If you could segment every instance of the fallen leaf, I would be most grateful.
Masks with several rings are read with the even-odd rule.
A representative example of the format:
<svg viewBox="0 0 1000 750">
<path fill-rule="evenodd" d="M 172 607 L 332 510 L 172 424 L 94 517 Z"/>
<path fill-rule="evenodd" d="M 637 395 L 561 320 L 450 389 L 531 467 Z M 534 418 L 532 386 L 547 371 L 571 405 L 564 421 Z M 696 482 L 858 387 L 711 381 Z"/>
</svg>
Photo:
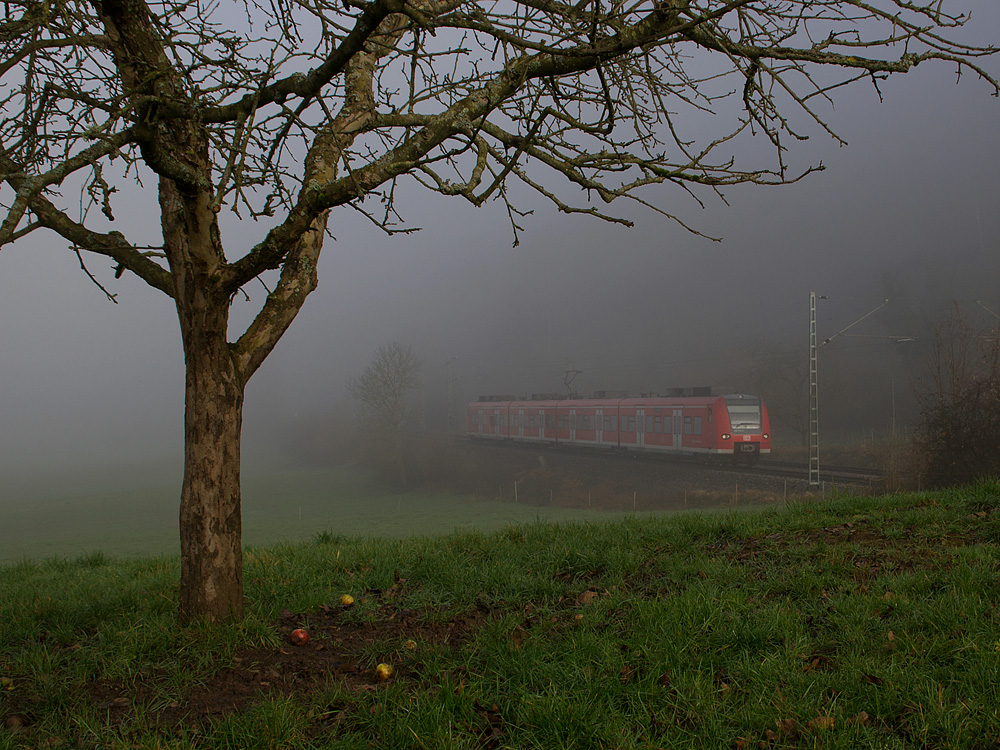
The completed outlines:
<svg viewBox="0 0 1000 750">
<path fill-rule="evenodd" d="M 779 733 L 793 739 L 799 735 L 800 729 L 799 723 L 794 719 L 789 718 L 784 720 L 776 720 L 776 724 L 778 728 Z"/>
<path fill-rule="evenodd" d="M 849 725 L 855 725 L 868 726 L 870 722 L 870 716 L 866 711 L 861 711 L 856 716 L 850 717 L 845 721 Z"/>
<path fill-rule="evenodd" d="M 807 728 L 808 728 L 814 731 L 829 731 L 833 729 L 835 725 L 835 721 L 833 717 L 825 716 L 818 716 L 807 723 Z"/>
<path fill-rule="evenodd" d="M 510 638 L 512 644 L 515 649 L 520 649 L 522 646 L 526 636 L 524 628 L 517 625 L 511 633 Z"/>
</svg>

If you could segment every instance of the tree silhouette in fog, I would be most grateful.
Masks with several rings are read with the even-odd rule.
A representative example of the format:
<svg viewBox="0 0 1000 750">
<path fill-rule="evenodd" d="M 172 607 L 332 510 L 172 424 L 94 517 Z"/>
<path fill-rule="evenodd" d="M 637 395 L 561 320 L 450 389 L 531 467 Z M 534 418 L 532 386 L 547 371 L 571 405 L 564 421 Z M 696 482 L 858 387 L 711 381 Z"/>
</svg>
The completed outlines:
<svg viewBox="0 0 1000 750">
<path fill-rule="evenodd" d="M 411 393 L 420 386 L 421 361 L 409 346 L 392 342 L 378 347 L 364 372 L 348 381 L 347 389 L 360 406 L 358 434 L 363 442 L 363 451 L 367 458 L 372 459 L 378 464 L 383 456 L 388 456 L 398 475 L 399 485 L 405 487 L 407 483 L 402 443 L 403 430 L 417 413 L 410 401 Z"/>
</svg>

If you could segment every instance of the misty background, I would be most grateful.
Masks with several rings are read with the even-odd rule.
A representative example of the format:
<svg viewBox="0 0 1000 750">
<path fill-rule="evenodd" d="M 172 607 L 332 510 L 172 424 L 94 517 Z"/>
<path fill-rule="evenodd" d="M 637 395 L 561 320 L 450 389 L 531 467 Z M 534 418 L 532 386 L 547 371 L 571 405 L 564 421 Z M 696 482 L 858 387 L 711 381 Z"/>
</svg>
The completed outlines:
<svg viewBox="0 0 1000 750">
<path fill-rule="evenodd" d="M 813 125 L 807 142 L 791 143 L 790 171 L 821 163 L 826 168 L 791 186 L 729 188 L 723 201 L 709 191 L 699 193 L 703 207 L 680 191 L 660 187 L 644 195 L 717 243 L 640 206 L 622 202 L 609 210 L 636 223 L 631 229 L 564 213 L 524 193 L 519 206 L 535 211 L 522 219 L 517 247 L 504 206 L 493 203 L 479 210 L 405 182 L 398 191 L 400 214 L 418 232 L 388 237 L 357 212 L 335 211 L 319 268 L 320 287 L 246 390 L 243 447 L 245 472 L 334 459 L 340 429 L 351 417 L 345 381 L 365 369 L 377 345 L 394 340 L 411 346 L 424 361 L 420 402 L 426 429 L 446 429 L 450 401 L 457 428 L 463 423 L 464 405 L 482 394 L 564 391 L 567 379 L 582 394 L 599 389 L 644 392 L 691 386 L 748 389 L 756 385 L 750 365 L 764 351 L 807 365 L 809 291 L 828 296 L 818 307 L 819 337 L 830 337 L 890 298 L 892 302 L 820 351 L 822 424 L 842 441 L 912 423 L 917 416 L 913 393 L 926 357 L 928 325 L 947 313 L 954 298 L 977 324 L 993 324 L 1000 309 L 1000 104 L 982 83 L 942 65 L 929 64 L 878 85 L 859 83 L 835 93 L 835 107 L 819 109 L 849 146 L 842 147 Z M 113 305 L 90 280 L 61 239 L 40 232 L 0 251 L 0 466 L 6 481 L 0 500 L 15 499 L 23 487 L 62 481 L 66 486 L 129 472 L 181 481 L 184 360 L 172 301 L 128 273 L 116 281 L 107 259 L 87 258 L 89 271 L 118 298 Z M 135 192 L 123 181 L 116 211 L 129 236 L 139 226 L 156 242 L 155 183 Z M 990 0 L 968 1 L 974 20 L 960 38 L 971 43 L 995 43 L 1000 26 L 1000 6 Z M 228 221 L 222 239 L 234 256 L 258 241 L 266 227 Z M 738 145 L 751 160 L 774 165 L 771 147 L 761 137 Z M 234 328 L 245 321 L 251 306 L 235 305 Z M 796 443 L 798 436 L 775 428 L 775 440 Z M 998 61 L 988 60 L 985 67 L 1000 76 Z"/>
</svg>

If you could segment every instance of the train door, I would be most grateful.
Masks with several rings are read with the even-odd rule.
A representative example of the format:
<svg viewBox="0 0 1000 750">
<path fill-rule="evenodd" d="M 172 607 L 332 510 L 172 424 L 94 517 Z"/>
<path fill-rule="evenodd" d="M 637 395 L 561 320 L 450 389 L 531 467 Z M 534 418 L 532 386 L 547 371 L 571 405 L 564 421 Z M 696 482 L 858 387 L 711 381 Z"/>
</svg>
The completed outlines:
<svg viewBox="0 0 1000 750">
<path fill-rule="evenodd" d="M 518 409 L 517 418 L 516 433 L 516 437 L 520 438 L 524 438 L 524 433 L 525 417 L 523 409 Z"/>
<path fill-rule="evenodd" d="M 644 409 L 638 408 L 636 412 L 636 444 L 638 448 L 642 448 L 645 446 L 644 423 Z"/>
<path fill-rule="evenodd" d="M 576 438 L 577 417 L 575 409 L 570 409 L 569 414 L 569 430 L 570 442 L 575 442 Z"/>
<path fill-rule="evenodd" d="M 676 451 L 682 449 L 683 413 L 682 409 L 674 409 L 672 419 L 673 447 Z"/>
<path fill-rule="evenodd" d="M 602 444 L 603 440 L 602 438 L 603 434 L 603 418 L 601 409 L 597 409 L 595 419 L 595 440 L 598 445 Z"/>
</svg>

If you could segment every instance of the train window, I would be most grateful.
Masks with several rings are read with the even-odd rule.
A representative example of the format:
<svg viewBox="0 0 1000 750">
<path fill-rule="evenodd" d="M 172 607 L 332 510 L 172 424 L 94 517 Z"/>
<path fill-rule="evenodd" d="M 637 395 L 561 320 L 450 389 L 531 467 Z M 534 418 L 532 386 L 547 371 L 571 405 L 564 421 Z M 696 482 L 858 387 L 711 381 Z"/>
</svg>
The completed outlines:
<svg viewBox="0 0 1000 750">
<path fill-rule="evenodd" d="M 698 435 L 702 434 L 702 416 L 693 416 L 693 434 Z"/>
<path fill-rule="evenodd" d="M 612 416 L 610 417 L 611 421 L 611 428 L 610 426 L 611 431 L 617 431 L 618 427 L 617 422 L 619 421 L 618 420 L 617 416 Z"/>
<path fill-rule="evenodd" d="M 758 431 L 762 429 L 762 413 L 760 399 L 755 397 L 726 396 L 726 404 L 733 433 L 749 433 Z"/>
<path fill-rule="evenodd" d="M 569 417 L 566 415 L 558 415 L 558 429 L 563 430 L 568 429 L 569 421 Z"/>
<path fill-rule="evenodd" d="M 654 431 L 653 426 L 653 416 L 647 416 L 645 420 L 645 433 L 651 433 Z"/>
<path fill-rule="evenodd" d="M 556 423 L 556 415 L 545 415 L 545 425 L 546 429 L 555 429 Z"/>
<path fill-rule="evenodd" d="M 684 416 L 683 433 L 686 434 L 692 434 L 692 417 L 688 416 Z"/>
<path fill-rule="evenodd" d="M 627 432 L 635 432 L 636 426 L 636 418 L 633 416 L 627 416 Z"/>
<path fill-rule="evenodd" d="M 659 416 L 654 416 L 654 433 L 662 433 L 662 418 Z"/>
<path fill-rule="evenodd" d="M 490 415 L 489 420 L 489 426 L 491 427 L 495 427 L 495 416 Z"/>
<path fill-rule="evenodd" d="M 708 423 L 712 424 L 713 418 L 713 411 L 711 407 L 708 410 Z"/>
</svg>

